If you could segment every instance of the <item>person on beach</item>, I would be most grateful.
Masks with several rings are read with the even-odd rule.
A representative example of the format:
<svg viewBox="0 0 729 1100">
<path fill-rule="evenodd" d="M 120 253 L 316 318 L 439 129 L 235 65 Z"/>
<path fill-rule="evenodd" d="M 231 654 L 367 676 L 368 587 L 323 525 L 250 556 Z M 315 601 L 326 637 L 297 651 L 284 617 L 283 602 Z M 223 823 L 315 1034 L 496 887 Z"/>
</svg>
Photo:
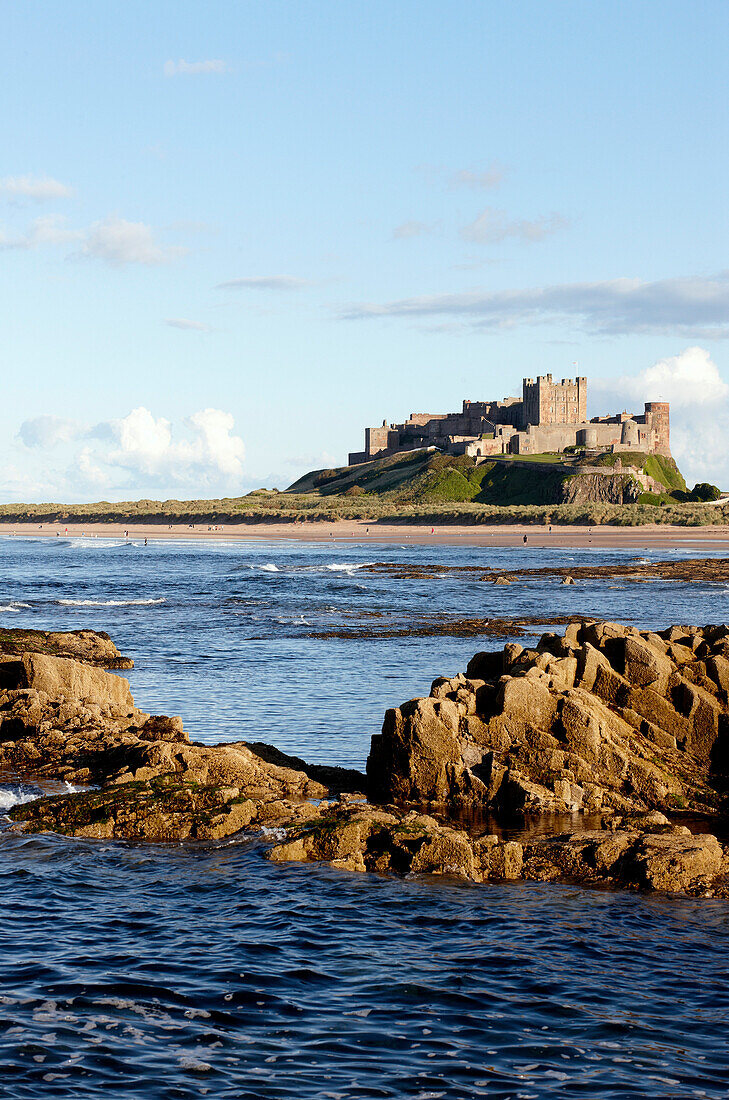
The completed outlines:
<svg viewBox="0 0 729 1100">
<path fill-rule="evenodd" d="M 528 540 L 528 538 L 527 534 L 524 534 L 523 539 L 523 543 L 526 544 L 527 544 Z"/>
</svg>

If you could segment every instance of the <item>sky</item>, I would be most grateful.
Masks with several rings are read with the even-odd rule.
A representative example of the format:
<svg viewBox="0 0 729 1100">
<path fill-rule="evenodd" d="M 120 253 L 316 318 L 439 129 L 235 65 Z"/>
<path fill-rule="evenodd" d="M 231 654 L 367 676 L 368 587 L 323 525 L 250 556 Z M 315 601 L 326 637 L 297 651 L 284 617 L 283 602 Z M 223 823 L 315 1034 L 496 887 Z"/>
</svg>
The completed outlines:
<svg viewBox="0 0 729 1100">
<path fill-rule="evenodd" d="M 644 400 L 670 400 L 673 452 L 689 482 L 709 480 L 729 489 L 729 98 L 727 94 L 729 3 L 697 0 L 539 0 L 242 0 L 4 1 L 2 5 L 0 151 L 0 502 L 235 496 L 260 486 L 284 488 L 308 469 L 341 465 L 362 443 L 364 426 L 519 393 L 524 375 L 588 376 L 589 415 L 641 408 Z"/>
</svg>

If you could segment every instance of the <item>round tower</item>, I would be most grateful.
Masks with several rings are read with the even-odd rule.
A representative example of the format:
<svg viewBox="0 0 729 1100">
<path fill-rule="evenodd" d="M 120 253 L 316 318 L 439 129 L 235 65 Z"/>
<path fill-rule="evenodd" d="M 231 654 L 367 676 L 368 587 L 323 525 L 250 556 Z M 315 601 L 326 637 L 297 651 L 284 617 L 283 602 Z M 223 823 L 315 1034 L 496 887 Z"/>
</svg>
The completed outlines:
<svg viewBox="0 0 729 1100">
<path fill-rule="evenodd" d="M 639 445 L 639 432 L 638 425 L 634 419 L 630 418 L 623 421 L 621 432 L 621 444 L 626 445 L 632 448 L 637 448 Z"/>
</svg>

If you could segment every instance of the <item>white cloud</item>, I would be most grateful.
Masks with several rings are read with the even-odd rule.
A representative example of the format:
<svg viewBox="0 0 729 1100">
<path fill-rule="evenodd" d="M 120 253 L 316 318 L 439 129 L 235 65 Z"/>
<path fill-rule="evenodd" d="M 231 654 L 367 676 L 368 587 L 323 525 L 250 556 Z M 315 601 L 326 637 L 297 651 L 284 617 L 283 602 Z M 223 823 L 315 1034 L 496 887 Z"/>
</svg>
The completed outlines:
<svg viewBox="0 0 729 1100">
<path fill-rule="evenodd" d="M 500 243 L 511 238 L 531 243 L 541 241 L 546 237 L 565 228 L 569 223 L 561 214 L 553 213 L 548 216 L 540 216 L 532 220 L 510 219 L 505 211 L 489 207 L 484 210 L 473 222 L 461 229 L 460 235 L 464 240 L 481 244 L 489 244 Z"/>
<path fill-rule="evenodd" d="M 698 346 L 692 346 L 677 355 L 663 359 L 634 376 L 624 376 L 614 380 L 596 380 L 590 387 L 600 394 L 618 395 L 642 402 L 653 400 L 670 402 L 672 411 L 701 406 L 714 406 L 727 400 L 729 388 L 707 350 Z"/>
<path fill-rule="evenodd" d="M 179 75 L 221 74 L 230 71 L 227 63 L 220 59 L 212 59 L 194 62 L 189 62 L 181 59 L 177 61 L 169 60 L 164 63 L 163 70 L 165 77 L 171 77 Z"/>
<path fill-rule="evenodd" d="M 24 421 L 21 425 L 18 432 L 18 436 L 27 448 L 42 448 L 46 449 L 70 442 L 86 432 L 86 427 L 75 420 L 61 418 L 53 415 L 43 415 Z"/>
<path fill-rule="evenodd" d="M 101 468 L 94 459 L 93 451 L 90 447 L 84 446 L 76 457 L 75 472 L 79 475 L 82 482 L 91 486 L 108 487 L 111 483 L 110 475 Z"/>
<path fill-rule="evenodd" d="M 431 233 L 433 230 L 433 226 L 416 220 L 411 220 L 403 223 L 393 229 L 393 239 L 409 239 Z"/>
<path fill-rule="evenodd" d="M 463 186 L 475 189 L 486 190 L 495 188 L 502 182 L 505 174 L 503 167 L 495 163 L 482 170 L 463 169 L 453 174 L 451 178 L 451 186 Z"/>
<path fill-rule="evenodd" d="M 721 488 L 729 488 L 729 455 L 725 443 L 729 435 L 729 387 L 706 349 L 692 345 L 675 356 L 662 359 L 635 375 L 590 382 L 590 390 L 598 395 L 602 411 L 613 411 L 652 400 L 668 401 L 670 405 L 671 452 L 690 486 L 701 480 L 719 484 Z"/>
<path fill-rule="evenodd" d="M 0 250 L 30 250 L 46 245 L 55 245 L 77 241 L 83 238 L 83 231 L 67 229 L 65 219 L 55 214 L 36 218 L 24 234 L 13 236 L 9 236 L 0 230 Z"/>
<path fill-rule="evenodd" d="M 216 289 L 259 289 L 282 290 L 292 290 L 301 289 L 312 284 L 310 280 L 288 275 L 248 277 L 236 278 L 217 284 Z"/>
<path fill-rule="evenodd" d="M 144 483 L 207 486 L 218 483 L 235 484 L 242 478 L 245 449 L 243 440 L 233 433 L 234 420 L 231 414 L 210 408 L 199 411 L 185 420 L 186 437 L 175 438 L 171 422 L 164 418 L 155 418 L 149 410 L 141 405 L 123 418 L 109 421 L 95 429 L 96 437 L 110 436 L 108 443 L 83 452 L 84 461 L 105 472 L 111 482 L 120 470 L 130 475 L 132 484 Z"/>
<path fill-rule="evenodd" d="M 381 317 L 427 318 L 435 316 L 453 317 L 478 328 L 504 328 L 527 324 L 570 323 L 591 332 L 608 335 L 655 333 L 716 339 L 729 337 L 729 270 L 712 277 L 680 277 L 647 282 L 634 278 L 624 278 L 592 283 L 560 284 L 504 291 L 425 295 L 382 303 L 368 303 L 351 306 L 341 314 L 346 319 Z"/>
<path fill-rule="evenodd" d="M 113 266 L 122 266 L 133 263 L 152 265 L 170 262 L 187 253 L 188 248 L 166 245 L 159 242 L 152 227 L 142 222 L 130 222 L 113 215 L 86 228 L 72 229 L 68 227 L 65 219 L 56 214 L 36 218 L 23 234 L 12 236 L 0 230 L 0 251 L 15 250 L 30 250 L 45 246 L 54 246 L 72 243 L 81 244 L 77 256 L 99 259 Z"/>
<path fill-rule="evenodd" d="M 0 181 L 0 193 L 4 194 L 13 199 L 28 198 L 37 201 L 45 201 L 60 198 L 68 198 L 73 196 L 74 192 L 73 188 L 50 177 L 38 177 L 27 175 L 6 177 Z"/>
<path fill-rule="evenodd" d="M 81 251 L 82 255 L 103 260 L 113 266 L 122 266 L 132 263 L 147 265 L 155 265 L 169 262 L 185 254 L 187 249 L 177 246 L 164 245 L 156 241 L 153 228 L 143 222 L 132 222 L 112 216 L 92 225 L 86 233 Z"/>
<path fill-rule="evenodd" d="M 205 468 L 213 469 L 226 477 L 233 479 L 242 476 L 245 451 L 243 440 L 238 436 L 233 435 L 234 419 L 231 414 L 211 408 L 207 408 L 192 415 L 188 421 L 191 428 L 197 433 L 189 452 L 194 463 Z"/>
<path fill-rule="evenodd" d="M 38 473 L 12 462 L 4 461 L 0 466 L 0 492 L 4 502 L 39 501 L 62 501 L 69 487 L 64 476 L 45 467 Z"/>
<path fill-rule="evenodd" d="M 189 496 L 210 496 L 241 493 L 247 480 L 244 469 L 245 447 L 242 438 L 236 433 L 233 415 L 222 410 L 210 408 L 199 410 L 177 424 L 164 417 L 157 417 L 142 405 L 120 418 L 104 421 L 93 426 L 49 415 L 25 421 L 18 431 L 15 447 L 8 450 L 0 464 L 0 494 L 18 499 L 61 500 L 97 499 L 102 492 L 109 499 L 124 499 L 132 495 L 168 497 L 180 491 Z"/>
<path fill-rule="evenodd" d="M 169 326 L 177 329 L 189 331 L 210 332 L 212 327 L 205 323 L 183 318 L 167 318 L 164 323 Z"/>
</svg>

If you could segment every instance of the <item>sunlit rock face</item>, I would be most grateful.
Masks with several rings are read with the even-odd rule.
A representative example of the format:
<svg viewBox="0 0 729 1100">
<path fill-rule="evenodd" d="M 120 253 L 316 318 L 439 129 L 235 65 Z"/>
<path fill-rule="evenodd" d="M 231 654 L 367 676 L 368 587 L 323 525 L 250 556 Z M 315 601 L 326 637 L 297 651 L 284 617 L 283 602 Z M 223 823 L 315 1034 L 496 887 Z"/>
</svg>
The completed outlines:
<svg viewBox="0 0 729 1100">
<path fill-rule="evenodd" d="M 714 812 L 721 806 L 727 773 L 729 717 L 729 628 L 724 626 L 690 627 L 675 626 L 656 634 L 615 623 L 585 621 L 567 626 L 564 635 L 545 634 L 533 651 L 512 643 L 497 653 L 477 653 L 463 675 L 434 680 L 429 697 L 416 699 L 387 712 L 381 734 L 373 737 L 367 768 L 371 794 L 381 799 L 448 806 L 453 809 L 483 807 L 512 812 L 695 810 Z"/>
</svg>

